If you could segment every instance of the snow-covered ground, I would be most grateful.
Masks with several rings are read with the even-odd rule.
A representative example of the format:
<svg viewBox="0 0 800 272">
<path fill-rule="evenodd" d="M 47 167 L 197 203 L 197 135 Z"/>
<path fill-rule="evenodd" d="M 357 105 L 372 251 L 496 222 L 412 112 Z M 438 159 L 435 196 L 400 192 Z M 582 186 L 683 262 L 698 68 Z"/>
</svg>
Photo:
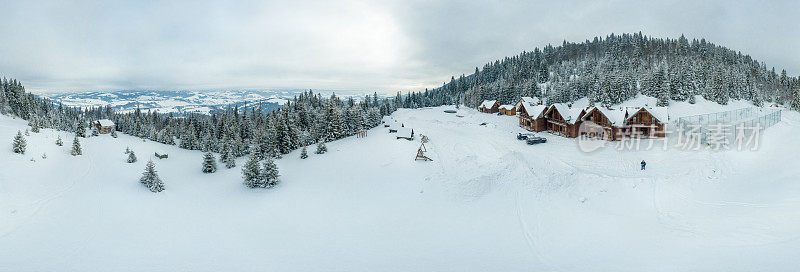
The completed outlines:
<svg viewBox="0 0 800 272">
<path fill-rule="evenodd" d="M 467 271 L 793 271 L 800 263 L 800 191 L 797 136 L 800 132 L 800 114 L 784 110 L 782 122 L 765 131 L 758 151 L 699 151 L 665 150 L 619 151 L 611 147 L 590 153 L 581 153 L 575 140 L 544 134 L 549 143 L 531 146 L 514 138 L 520 130 L 515 117 L 491 115 L 461 108 L 456 115 L 442 112 L 449 107 L 397 111 L 392 118 L 432 140 L 426 145 L 433 162 L 413 161 L 419 141 L 398 140 L 383 127 L 370 130 L 367 138 L 352 137 L 328 144 L 329 153 L 317 156 L 310 147 L 308 160 L 299 160 L 299 150 L 277 161 L 283 183 L 271 190 L 247 190 L 242 184 L 240 167 L 203 175 L 200 170 L 202 154 L 123 135 L 116 139 L 106 135 L 82 140 L 84 156 L 69 156 L 72 134 L 47 130 L 29 135 L 26 155 L 12 154 L 10 144 L 17 131 L 26 129 L 23 121 L 0 116 L 0 137 L 7 145 L 0 152 L 0 271 Z M 156 195 L 137 183 L 145 164 L 157 149 L 169 152 L 169 159 L 154 159 L 167 190 Z M 733 102 L 730 106 L 675 104 L 676 111 L 697 112 L 741 108 L 745 103 Z M 123 151 L 127 145 L 137 153 L 140 162 L 127 165 Z M 648 160 L 647 171 L 639 171 L 639 161 Z M 65 146 L 55 146 L 56 135 L 61 135 Z"/>
</svg>

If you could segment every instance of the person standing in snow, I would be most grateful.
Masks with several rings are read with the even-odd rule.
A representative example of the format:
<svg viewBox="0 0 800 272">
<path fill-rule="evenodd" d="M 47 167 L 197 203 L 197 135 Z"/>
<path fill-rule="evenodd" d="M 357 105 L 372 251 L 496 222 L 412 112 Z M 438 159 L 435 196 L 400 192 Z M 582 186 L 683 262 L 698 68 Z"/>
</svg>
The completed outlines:
<svg viewBox="0 0 800 272">
<path fill-rule="evenodd" d="M 642 159 L 641 166 L 641 170 L 645 170 L 646 164 L 647 163 L 643 160 Z"/>
</svg>

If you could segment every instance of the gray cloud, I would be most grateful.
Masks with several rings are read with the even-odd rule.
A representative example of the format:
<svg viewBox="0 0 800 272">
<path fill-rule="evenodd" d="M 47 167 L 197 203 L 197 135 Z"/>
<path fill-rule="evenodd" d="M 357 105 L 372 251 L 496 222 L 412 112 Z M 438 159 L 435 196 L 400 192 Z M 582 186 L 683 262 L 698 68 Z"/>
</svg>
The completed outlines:
<svg viewBox="0 0 800 272">
<path fill-rule="evenodd" d="M 488 62 L 548 44 L 560 44 L 563 40 L 580 41 L 612 33 L 639 32 L 659 37 L 676 37 L 683 33 L 689 38 L 704 37 L 710 41 L 740 51 L 794 75 L 800 70 L 800 54 L 793 53 L 800 45 L 800 29 L 793 15 L 800 7 L 799 1 L 748 2 L 702 1 L 500 1 L 305 1 L 85 1 L 19 1 L 6 4 L 0 31 L 0 74 L 22 80 L 30 89 L 55 90 L 113 89 L 307 88 L 380 91 L 413 90 L 438 86 L 452 75 L 468 73 Z"/>
</svg>

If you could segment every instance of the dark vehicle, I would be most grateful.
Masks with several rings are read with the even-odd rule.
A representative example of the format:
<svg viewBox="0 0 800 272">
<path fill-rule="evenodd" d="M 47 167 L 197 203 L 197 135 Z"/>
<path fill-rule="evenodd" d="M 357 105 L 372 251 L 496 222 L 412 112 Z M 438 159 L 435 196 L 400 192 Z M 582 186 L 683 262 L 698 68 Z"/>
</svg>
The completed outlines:
<svg viewBox="0 0 800 272">
<path fill-rule="evenodd" d="M 528 145 L 532 145 L 542 143 L 546 143 L 546 138 L 540 137 L 528 137 L 526 141 L 526 142 Z"/>
<path fill-rule="evenodd" d="M 533 133 L 518 133 L 517 139 L 520 140 L 526 140 L 530 137 L 535 137 L 535 134 Z"/>
<path fill-rule="evenodd" d="M 456 113 L 456 111 L 454 110 L 444 110 L 445 113 Z"/>
</svg>

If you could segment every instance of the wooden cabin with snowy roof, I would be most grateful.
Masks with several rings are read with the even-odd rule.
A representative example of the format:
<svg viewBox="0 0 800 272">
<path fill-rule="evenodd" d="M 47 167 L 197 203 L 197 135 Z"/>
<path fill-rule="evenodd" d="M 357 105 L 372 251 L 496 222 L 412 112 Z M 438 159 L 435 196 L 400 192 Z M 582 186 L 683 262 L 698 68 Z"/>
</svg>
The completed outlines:
<svg viewBox="0 0 800 272">
<path fill-rule="evenodd" d="M 499 113 L 500 113 L 504 115 L 512 116 L 516 115 L 516 109 L 514 105 L 501 105 L 499 108 Z"/>
<path fill-rule="evenodd" d="M 626 135 L 630 135 L 648 137 L 665 137 L 665 124 L 669 122 L 669 117 L 667 107 L 630 107 L 626 109 L 626 118 L 624 132 Z"/>
<path fill-rule="evenodd" d="M 547 121 L 544 115 L 545 112 L 548 107 L 542 104 L 538 99 L 527 97 L 523 97 L 516 105 L 516 110 L 519 121 L 519 126 L 529 131 L 541 132 L 547 129 Z"/>
<path fill-rule="evenodd" d="M 495 100 L 484 100 L 482 104 L 479 106 L 478 110 L 485 113 L 498 113 L 499 111 L 500 104 Z"/>
<path fill-rule="evenodd" d="M 100 119 L 102 120 L 95 121 L 93 124 L 97 129 L 100 134 L 106 134 L 110 133 L 114 130 L 115 126 L 114 122 L 108 119 Z"/>
<path fill-rule="evenodd" d="M 549 132 L 571 138 L 575 138 L 578 137 L 580 124 L 582 123 L 581 118 L 585 115 L 586 110 L 582 108 L 573 108 L 571 104 L 558 103 L 550 106 L 545 113 L 545 117 L 547 121 L 546 127 Z"/>
</svg>

